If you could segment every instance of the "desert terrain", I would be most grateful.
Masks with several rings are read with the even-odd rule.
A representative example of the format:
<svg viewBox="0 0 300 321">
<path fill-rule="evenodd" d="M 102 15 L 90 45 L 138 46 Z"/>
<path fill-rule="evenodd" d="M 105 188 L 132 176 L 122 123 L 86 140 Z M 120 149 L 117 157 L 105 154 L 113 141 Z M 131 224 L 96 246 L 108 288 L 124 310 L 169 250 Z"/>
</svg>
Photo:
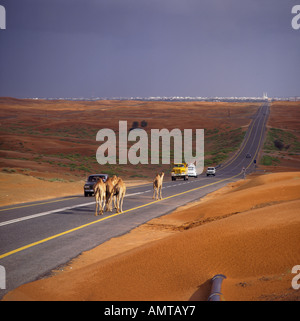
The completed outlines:
<svg viewBox="0 0 300 321">
<path fill-rule="evenodd" d="M 300 106 L 299 102 L 292 102 L 274 101 L 270 106 L 270 116 L 267 124 L 268 132 L 266 136 L 263 152 L 261 155 L 260 168 L 267 171 L 284 171 L 299 170 L 300 160 L 300 125 L 299 121 L 300 117 Z"/>
<path fill-rule="evenodd" d="M 260 104 L 256 103 L 169 102 L 131 101 L 56 101 L 4 98 L 0 98 L 1 118 L 1 128 L 0 165 L 4 172 L 13 173 L 18 173 L 46 179 L 60 178 L 69 181 L 81 179 L 85 179 L 87 174 L 101 171 L 111 174 L 116 174 L 129 179 L 151 179 L 157 170 L 157 166 L 143 165 L 99 165 L 96 160 L 96 151 L 101 143 L 96 141 L 96 135 L 99 130 L 105 128 L 113 129 L 118 135 L 119 125 L 119 120 L 127 121 L 128 129 L 135 127 L 143 128 L 149 134 L 152 129 L 159 129 L 166 128 L 170 130 L 175 128 L 184 129 L 205 129 L 205 141 L 206 161 L 207 165 L 213 165 L 223 160 L 238 147 L 243 138 L 243 134 Z M 163 165 L 162 169 L 169 170 L 170 166 Z"/>
<path fill-rule="evenodd" d="M 179 209 L 168 215 L 152 220 L 121 237 L 109 241 L 81 255 L 56 272 L 50 277 L 26 284 L 7 294 L 4 300 L 207 300 L 211 286 L 210 280 L 217 272 L 227 275 L 222 287 L 223 300 L 300 300 L 299 292 L 291 287 L 292 274 L 291 269 L 300 262 L 300 203 L 299 120 L 300 102 L 272 102 L 268 130 L 257 170 L 245 180 L 232 183 L 196 202 Z M 38 101 L 2 98 L 0 102 L 1 108 L 1 205 L 5 205 L 54 197 L 81 194 L 83 182 L 87 174 L 93 172 L 106 172 L 123 176 L 128 183 L 137 184 L 150 181 L 158 170 L 151 166 L 100 166 L 95 160 L 95 154 L 98 144 L 95 140 L 96 132 L 102 128 L 118 129 L 117 120 L 127 120 L 129 125 L 134 122 L 147 121 L 146 131 L 152 128 L 205 128 L 205 165 L 215 165 L 229 158 L 237 148 L 259 104 L 206 103 L 110 101 L 96 102 Z M 166 165 L 159 168 L 169 170 Z"/>
<path fill-rule="evenodd" d="M 205 129 L 205 165 L 216 165 L 231 156 L 238 147 L 242 140 L 253 115 L 259 107 L 259 103 L 191 102 L 110 101 L 53 101 L 26 99 L 0 98 L 1 118 L 0 164 L 1 172 L 0 178 L 2 191 L 0 199 L 0 206 L 66 195 L 82 194 L 84 181 L 89 174 L 102 172 L 111 175 L 115 174 L 125 179 L 127 183 L 134 181 L 138 183 L 152 182 L 154 175 L 162 170 L 169 172 L 172 165 L 121 165 L 98 165 L 96 158 L 96 151 L 100 144 L 96 139 L 96 134 L 100 129 L 107 128 L 114 129 L 118 134 L 119 120 L 126 120 L 128 124 L 128 129 L 136 122 L 139 127 L 145 129 L 149 135 L 151 129 L 174 128 Z M 33 190 L 35 185 L 41 186 L 37 193 Z"/>
<path fill-rule="evenodd" d="M 259 105 L 254 103 L 194 102 L 104 101 L 89 102 L 53 101 L 5 98 L 0 98 L 1 115 L 0 168 L 0 206 L 78 194 L 82 194 L 84 181 L 89 174 L 101 172 L 123 176 L 127 184 L 139 184 L 151 182 L 156 173 L 162 170 L 169 171 L 170 165 L 102 165 L 97 164 L 95 155 L 99 144 L 95 138 L 98 130 L 104 128 L 118 129 L 118 120 L 128 120 L 128 126 L 135 122 L 147 121 L 147 126 L 142 128 L 149 132 L 153 128 L 182 128 L 205 128 L 205 166 L 216 165 L 226 160 L 236 151 L 251 120 Z M 263 150 L 260 154 L 261 161 L 258 165 L 258 172 L 300 171 L 300 102 L 273 102 L 270 107 L 271 111 L 267 126 L 268 132 Z M 282 150 L 273 146 L 276 139 L 284 141 Z M 187 117 L 182 116 L 182 109 Z"/>
<path fill-rule="evenodd" d="M 300 262 L 300 211 L 300 172 L 291 172 L 257 176 L 230 184 L 206 197 L 197 203 L 177 210 L 173 213 L 150 221 L 123 236 L 109 241 L 81 255 L 51 277 L 39 280 L 22 286 L 7 294 L 4 300 L 183 300 L 207 300 L 211 289 L 210 279 L 216 274 L 221 273 L 226 275 L 222 288 L 223 300 L 300 300 L 300 293 L 290 286 L 293 276 L 291 269 Z"/>
</svg>

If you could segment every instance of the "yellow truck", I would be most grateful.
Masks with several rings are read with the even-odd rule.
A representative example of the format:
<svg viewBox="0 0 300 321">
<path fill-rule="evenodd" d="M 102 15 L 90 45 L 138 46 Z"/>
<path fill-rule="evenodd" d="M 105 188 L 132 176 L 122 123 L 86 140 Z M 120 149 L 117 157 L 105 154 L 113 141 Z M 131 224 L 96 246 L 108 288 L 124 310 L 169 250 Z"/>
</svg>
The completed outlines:
<svg viewBox="0 0 300 321">
<path fill-rule="evenodd" d="M 183 178 L 184 180 L 188 180 L 188 165 L 185 163 L 175 163 L 171 172 L 172 181 L 176 180 L 178 178 Z"/>
</svg>

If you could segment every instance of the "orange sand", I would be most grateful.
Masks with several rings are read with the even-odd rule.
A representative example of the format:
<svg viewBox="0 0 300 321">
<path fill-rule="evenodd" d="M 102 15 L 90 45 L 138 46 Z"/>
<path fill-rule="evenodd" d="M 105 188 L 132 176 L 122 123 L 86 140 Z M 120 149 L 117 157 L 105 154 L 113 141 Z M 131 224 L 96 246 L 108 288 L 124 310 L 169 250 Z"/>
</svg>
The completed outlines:
<svg viewBox="0 0 300 321">
<path fill-rule="evenodd" d="M 182 208 L 169 215 L 155 219 L 123 236 L 109 241 L 90 251 L 84 253 L 68 265 L 64 270 L 49 278 L 26 284 L 7 294 L 4 300 L 207 300 L 210 290 L 210 279 L 217 273 L 225 274 L 228 278 L 223 282 L 222 291 L 224 300 L 300 300 L 300 293 L 291 287 L 291 282 L 294 275 L 290 272 L 294 265 L 300 265 L 300 172 L 272 174 L 250 178 L 246 180 L 228 184 L 225 188 L 210 195 L 192 206 Z"/>
<path fill-rule="evenodd" d="M 3 206 L 15 204 L 49 199 L 54 198 L 78 195 L 83 195 L 84 180 L 82 180 L 71 182 L 58 178 L 54 178 L 49 175 L 49 178 L 39 178 L 18 174 L 9 174 L 0 172 L 0 206 Z M 150 181 L 133 180 L 129 181 L 125 181 L 127 187 L 149 183 Z"/>
</svg>

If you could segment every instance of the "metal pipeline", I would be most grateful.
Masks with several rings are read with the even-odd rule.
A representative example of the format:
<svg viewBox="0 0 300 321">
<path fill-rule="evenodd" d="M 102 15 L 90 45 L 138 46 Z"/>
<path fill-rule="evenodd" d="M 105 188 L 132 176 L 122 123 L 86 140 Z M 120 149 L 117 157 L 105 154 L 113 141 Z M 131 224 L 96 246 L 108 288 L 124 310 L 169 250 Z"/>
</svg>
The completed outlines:
<svg viewBox="0 0 300 321">
<path fill-rule="evenodd" d="M 219 301 L 221 300 L 220 296 L 222 295 L 221 291 L 221 287 L 223 279 L 226 279 L 226 276 L 221 274 L 216 274 L 212 279 L 212 286 L 210 296 L 208 297 L 208 301 Z"/>
</svg>

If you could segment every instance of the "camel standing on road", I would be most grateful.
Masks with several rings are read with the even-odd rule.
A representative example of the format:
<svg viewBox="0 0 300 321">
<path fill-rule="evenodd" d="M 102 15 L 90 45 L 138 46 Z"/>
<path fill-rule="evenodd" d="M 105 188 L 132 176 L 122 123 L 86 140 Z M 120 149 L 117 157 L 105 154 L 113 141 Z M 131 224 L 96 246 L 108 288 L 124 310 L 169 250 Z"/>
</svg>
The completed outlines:
<svg viewBox="0 0 300 321">
<path fill-rule="evenodd" d="M 112 211 L 112 202 L 114 197 L 114 193 L 113 191 L 114 187 L 118 181 L 118 179 L 116 175 L 112 175 L 114 176 L 111 178 L 109 177 L 106 182 L 106 211 Z M 114 202 L 115 204 L 115 199 Z"/>
<path fill-rule="evenodd" d="M 116 195 L 116 212 L 118 213 L 123 212 L 123 202 L 126 192 L 126 186 L 122 178 L 118 178 L 118 180 L 115 186 L 114 187 L 114 192 L 113 190 L 115 197 Z"/>
<path fill-rule="evenodd" d="M 103 178 L 99 178 L 97 182 L 98 183 L 95 183 L 93 187 L 95 196 L 96 204 L 95 216 L 99 215 L 103 215 L 103 210 L 105 205 L 106 195 L 106 186 L 102 179 Z"/>
<path fill-rule="evenodd" d="M 157 174 L 154 180 L 153 185 L 154 192 L 153 193 L 153 200 L 155 197 L 155 192 L 156 194 L 156 199 L 157 201 L 160 195 L 160 199 L 162 199 L 162 186 L 164 174 L 164 172 L 160 173 L 162 174 Z"/>
</svg>

